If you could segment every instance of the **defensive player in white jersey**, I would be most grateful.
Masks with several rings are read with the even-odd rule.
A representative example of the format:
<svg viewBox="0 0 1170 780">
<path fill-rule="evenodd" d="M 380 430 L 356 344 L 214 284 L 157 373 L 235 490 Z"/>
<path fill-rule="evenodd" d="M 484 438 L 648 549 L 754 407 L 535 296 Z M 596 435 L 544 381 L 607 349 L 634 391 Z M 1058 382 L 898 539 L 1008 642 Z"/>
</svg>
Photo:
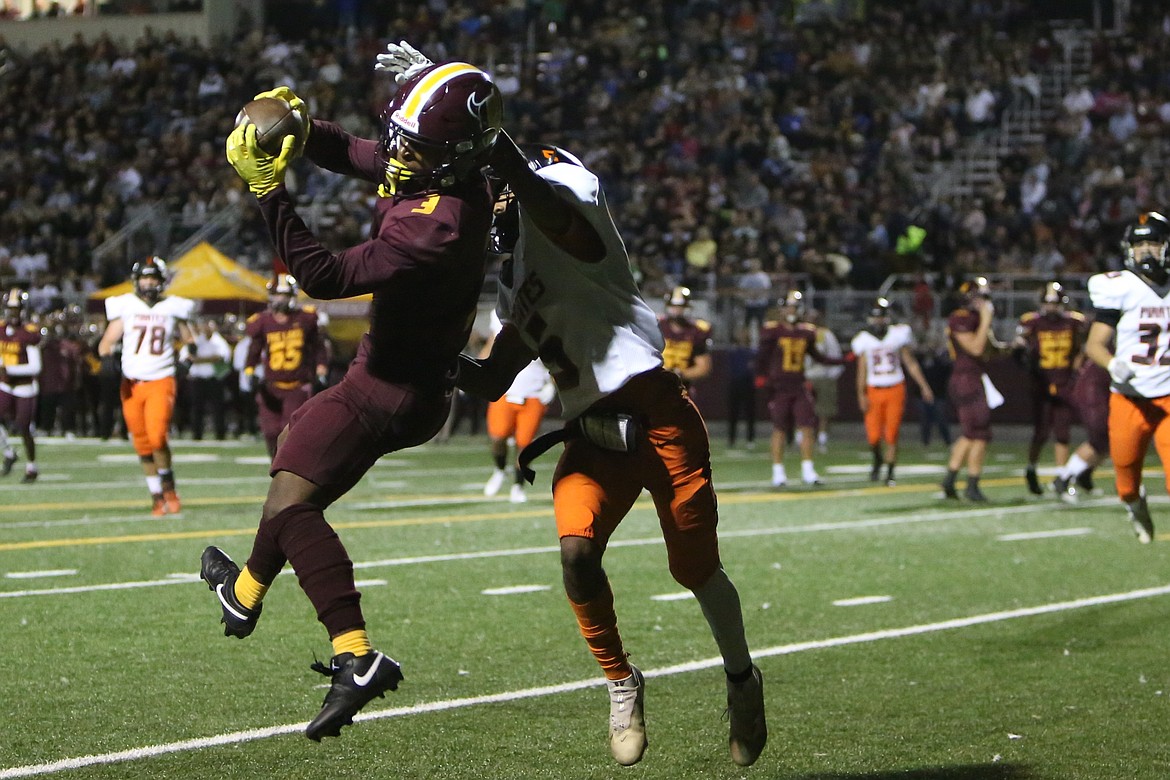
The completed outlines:
<svg viewBox="0 0 1170 780">
<path fill-rule="evenodd" d="M 629 661 L 618 629 L 611 587 L 601 561 L 609 539 L 644 488 L 655 501 L 673 578 L 695 594 L 721 652 L 727 677 L 731 758 L 742 767 L 755 762 L 766 742 L 762 676 L 749 655 L 737 591 L 720 564 L 716 527 L 718 519 L 706 427 L 677 375 L 663 368 L 663 340 L 655 315 L 639 293 L 622 240 L 612 220 L 598 178 L 567 151 L 551 146 L 526 147 L 526 154 L 502 133 L 490 163 L 518 205 L 518 227 L 501 217 L 498 230 L 516 230 L 514 251 L 501 270 L 498 311 L 504 325 L 488 358 L 481 362 L 464 355 L 459 382 L 465 390 L 496 399 L 521 369 L 537 355 L 551 371 L 568 423 L 557 439 L 568 441 L 551 480 L 565 587 L 582 635 L 607 677 L 610 700 L 610 748 L 617 762 L 627 766 L 641 760 L 647 742 L 643 715 L 644 677 Z M 540 451 L 544 436 L 529 449 Z"/>
<path fill-rule="evenodd" d="M 864 415 L 867 440 L 873 454 L 870 481 L 880 481 L 883 461 L 882 443 L 884 438 L 885 483 L 889 486 L 895 485 L 895 470 L 898 443 L 906 398 L 906 373 L 918 384 L 923 400 L 931 404 L 934 396 L 913 353 L 913 336 L 909 324 L 892 324 L 890 301 L 879 296 L 867 317 L 867 329 L 858 333 L 851 342 L 851 350 L 858 357 L 856 383 L 859 407 Z"/>
<path fill-rule="evenodd" d="M 158 257 L 151 257 L 132 266 L 133 292 L 106 299 L 107 328 L 98 346 L 99 355 L 104 357 L 113 353 L 120 341 L 122 378 L 120 392 L 125 422 L 143 469 L 147 486 L 152 498 L 152 515 L 179 514 L 181 505 L 176 489 L 168 436 L 176 395 L 175 364 L 175 340 L 193 349 L 195 336 L 188 323 L 194 308 L 194 302 L 183 297 L 162 295 L 167 279 L 166 262 Z"/>
<path fill-rule="evenodd" d="M 1126 507 L 1135 534 L 1141 543 L 1151 543 L 1154 531 L 1142 482 L 1142 471 L 1150 440 L 1154 441 L 1170 490 L 1170 254 L 1170 221 L 1157 212 L 1145 212 L 1127 227 L 1122 243 L 1125 254 L 1125 270 L 1093 275 L 1087 285 L 1096 315 L 1085 344 L 1085 356 L 1108 370 L 1112 381 L 1109 408 L 1109 446 L 1114 465 L 1117 494 Z"/>
<path fill-rule="evenodd" d="M 539 359 L 534 359 L 520 371 L 502 397 L 489 403 L 486 414 L 486 425 L 490 441 L 491 454 L 495 468 L 483 490 L 485 497 L 497 495 L 507 478 L 506 464 L 509 438 L 513 438 L 517 453 L 534 440 L 549 404 L 555 397 L 555 388 L 547 369 Z M 514 471 L 514 482 L 510 489 L 509 500 L 513 503 L 527 502 L 522 471 L 518 466 Z M 480 354 L 485 357 L 489 355 L 495 337 L 504 326 L 494 310 L 490 318 L 491 335 Z"/>
</svg>

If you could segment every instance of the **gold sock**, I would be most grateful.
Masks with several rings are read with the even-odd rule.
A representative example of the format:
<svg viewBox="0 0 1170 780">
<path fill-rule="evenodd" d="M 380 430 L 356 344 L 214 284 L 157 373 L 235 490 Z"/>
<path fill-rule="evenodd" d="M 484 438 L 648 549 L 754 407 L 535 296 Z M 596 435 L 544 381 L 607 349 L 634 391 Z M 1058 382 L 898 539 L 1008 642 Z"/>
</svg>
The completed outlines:
<svg viewBox="0 0 1170 780">
<path fill-rule="evenodd" d="M 245 564 L 234 584 L 233 592 L 238 603 L 247 609 L 253 609 L 261 602 L 269 587 L 255 579 Z"/>
<path fill-rule="evenodd" d="M 362 656 L 372 651 L 372 647 L 367 632 L 363 629 L 354 629 L 338 635 L 332 638 L 334 656 L 349 652 L 357 656 Z"/>
</svg>

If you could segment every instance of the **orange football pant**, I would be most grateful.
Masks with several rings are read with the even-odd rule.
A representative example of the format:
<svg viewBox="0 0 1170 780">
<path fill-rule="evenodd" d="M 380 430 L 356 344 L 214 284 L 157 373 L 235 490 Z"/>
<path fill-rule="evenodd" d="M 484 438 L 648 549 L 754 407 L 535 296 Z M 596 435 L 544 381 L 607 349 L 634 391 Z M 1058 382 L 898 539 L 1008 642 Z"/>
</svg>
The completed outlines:
<svg viewBox="0 0 1170 780">
<path fill-rule="evenodd" d="M 120 394 L 125 422 L 137 454 L 141 456 L 148 456 L 166 446 L 176 395 L 176 382 L 173 376 L 155 380 L 139 381 L 124 378 L 121 383 Z"/>
<path fill-rule="evenodd" d="M 642 419 L 645 434 L 634 453 L 609 452 L 579 438 L 568 442 L 553 477 L 554 510 L 559 537 L 576 536 L 595 539 L 603 548 L 644 488 L 649 491 L 654 502 L 667 551 L 670 573 L 679 584 L 691 590 L 702 586 L 720 566 L 717 533 L 718 514 L 711 476 L 709 441 L 705 423 L 676 375 L 662 369 L 634 376 L 625 386 L 591 407 L 597 411 L 624 411 Z"/>
<path fill-rule="evenodd" d="M 535 438 L 546 410 L 545 405 L 535 398 L 527 398 L 523 404 L 517 404 L 502 399 L 489 403 L 486 415 L 486 421 L 489 437 L 499 440 L 514 436 L 518 451 L 528 445 Z"/>
<path fill-rule="evenodd" d="M 1109 422 L 1110 454 L 1114 464 L 1116 489 L 1120 500 L 1127 502 L 1137 499 L 1142 481 L 1142 470 L 1146 453 L 1152 438 L 1165 472 L 1167 490 L 1170 491 L 1170 396 L 1150 399 L 1128 397 L 1117 392 L 1110 395 Z"/>
<path fill-rule="evenodd" d="M 884 439 L 887 444 L 896 445 L 898 441 L 903 417 L 906 397 L 906 386 L 904 382 L 888 387 L 867 386 L 866 393 L 869 404 L 869 408 L 865 415 L 865 425 L 868 443 L 872 447 Z"/>
</svg>

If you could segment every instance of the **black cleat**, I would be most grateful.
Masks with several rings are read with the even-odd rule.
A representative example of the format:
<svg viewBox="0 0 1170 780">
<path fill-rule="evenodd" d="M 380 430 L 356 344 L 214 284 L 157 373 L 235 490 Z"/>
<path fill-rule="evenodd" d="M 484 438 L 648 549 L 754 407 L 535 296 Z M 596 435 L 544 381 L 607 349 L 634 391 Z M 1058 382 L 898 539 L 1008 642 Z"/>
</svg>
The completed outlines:
<svg viewBox="0 0 1170 780">
<path fill-rule="evenodd" d="M 1053 490 L 1057 497 L 1062 501 L 1069 504 L 1076 504 L 1079 500 L 1076 486 L 1068 479 L 1057 476 L 1052 483 Z"/>
<path fill-rule="evenodd" d="M 959 496 L 956 490 L 953 482 L 945 481 L 939 485 L 943 492 L 943 496 L 947 499 L 958 500 Z"/>
<path fill-rule="evenodd" d="M 224 635 L 244 638 L 252 634 L 262 610 L 262 603 L 251 609 L 245 607 L 239 603 L 234 593 L 234 585 L 241 570 L 228 555 L 217 547 L 211 546 L 206 548 L 202 555 L 200 576 L 216 594 L 222 609 L 223 616 L 220 622 L 224 624 Z"/>
<path fill-rule="evenodd" d="M 1094 485 L 1092 477 L 1091 469 L 1086 469 L 1076 476 L 1075 481 L 1076 485 L 1080 488 L 1087 494 L 1092 494 L 1094 489 Z"/>
<path fill-rule="evenodd" d="M 981 490 L 978 485 L 968 484 L 964 492 L 965 499 L 976 502 L 985 502 L 988 500 Z"/>
<path fill-rule="evenodd" d="M 878 482 L 880 479 L 880 471 L 881 467 L 880 463 L 874 465 L 871 470 L 869 479 L 873 482 Z"/>
<path fill-rule="evenodd" d="M 403 677 L 399 663 L 378 651 L 373 651 L 360 657 L 345 653 L 332 657 L 329 667 L 317 661 L 310 668 L 332 678 L 332 684 L 324 699 L 321 711 L 308 725 L 304 734 L 310 739 L 319 741 L 326 736 L 340 737 L 341 727 L 353 724 L 353 718 L 368 702 L 377 697 L 383 697 L 386 690 L 395 691 Z"/>
<path fill-rule="evenodd" d="M 38 477 L 38 471 L 34 470 L 27 471 L 21 478 L 20 482 L 24 484 L 28 484 L 32 483 L 36 481 Z"/>
<path fill-rule="evenodd" d="M 18 459 L 17 453 L 13 452 L 10 454 L 6 454 L 3 459 L 2 466 L 0 466 L 0 476 L 7 476 L 11 473 L 13 466 Z"/>
<path fill-rule="evenodd" d="M 1154 528 L 1149 512 L 1144 488 L 1142 488 L 1139 499 L 1134 506 L 1126 506 L 1127 513 L 1136 537 L 1141 544 L 1150 544 L 1154 537 Z"/>
<path fill-rule="evenodd" d="M 1039 482 L 1035 468 L 1028 467 L 1026 471 L 1025 476 L 1026 481 L 1029 492 L 1035 495 L 1043 495 L 1044 491 Z"/>
</svg>

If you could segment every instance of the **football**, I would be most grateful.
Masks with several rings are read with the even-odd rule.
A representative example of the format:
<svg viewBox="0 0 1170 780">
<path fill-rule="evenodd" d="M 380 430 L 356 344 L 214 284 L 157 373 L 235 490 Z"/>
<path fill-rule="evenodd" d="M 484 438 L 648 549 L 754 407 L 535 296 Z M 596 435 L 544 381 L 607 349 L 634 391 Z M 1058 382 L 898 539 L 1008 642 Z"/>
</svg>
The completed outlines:
<svg viewBox="0 0 1170 780">
<path fill-rule="evenodd" d="M 236 126 L 249 121 L 257 127 L 257 145 L 264 151 L 272 155 L 279 155 L 285 136 L 292 135 L 296 137 L 298 146 L 303 145 L 305 137 L 305 127 L 300 113 L 292 109 L 288 102 L 280 98 L 266 97 L 250 101 L 242 108 L 236 118 Z"/>
</svg>

